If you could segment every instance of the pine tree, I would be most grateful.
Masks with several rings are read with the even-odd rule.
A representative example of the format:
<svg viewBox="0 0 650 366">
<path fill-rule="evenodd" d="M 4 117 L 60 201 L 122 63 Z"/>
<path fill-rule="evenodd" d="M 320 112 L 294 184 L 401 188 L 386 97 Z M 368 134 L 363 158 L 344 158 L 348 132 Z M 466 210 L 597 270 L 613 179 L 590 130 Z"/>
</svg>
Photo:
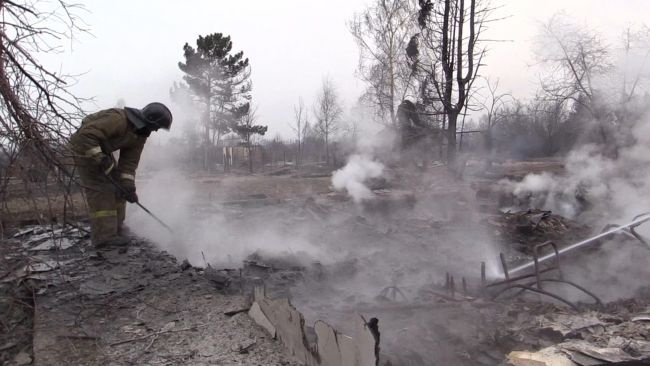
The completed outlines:
<svg viewBox="0 0 650 366">
<path fill-rule="evenodd" d="M 248 152 L 249 168 L 250 173 L 253 173 L 253 140 L 254 135 L 264 136 L 268 129 L 268 126 L 258 125 L 253 124 L 257 118 L 255 109 L 250 109 L 250 103 L 241 107 L 239 111 L 238 111 L 241 115 L 237 125 L 233 127 L 233 131 L 238 134 L 243 141 Z"/>
<path fill-rule="evenodd" d="M 185 62 L 179 62 L 179 68 L 185 73 L 184 79 L 196 101 L 204 108 L 200 119 L 202 128 L 204 153 L 203 161 L 204 169 L 211 168 L 209 151 L 211 147 L 219 143 L 221 137 L 235 128 L 250 109 L 250 105 L 252 84 L 250 80 L 250 67 L 248 58 L 244 58 L 243 51 L 232 54 L 232 43 L 231 38 L 220 33 L 216 33 L 205 36 L 198 36 L 195 48 L 186 43 L 183 48 Z"/>
</svg>

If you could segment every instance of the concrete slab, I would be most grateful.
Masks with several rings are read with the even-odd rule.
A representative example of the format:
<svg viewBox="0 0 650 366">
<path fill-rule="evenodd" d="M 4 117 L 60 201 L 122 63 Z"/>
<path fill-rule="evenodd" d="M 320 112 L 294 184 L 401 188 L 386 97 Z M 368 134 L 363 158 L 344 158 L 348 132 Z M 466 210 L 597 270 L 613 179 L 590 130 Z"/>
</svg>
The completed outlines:
<svg viewBox="0 0 650 366">
<path fill-rule="evenodd" d="M 316 337 L 315 342 L 309 342 L 305 328 L 304 316 L 286 299 L 271 299 L 267 297 L 262 287 L 256 287 L 254 296 L 255 302 L 251 310 L 258 304 L 264 316 L 254 316 L 253 320 L 262 319 L 258 324 L 267 329 L 263 322 L 269 321 L 275 330 L 275 335 L 283 344 L 291 356 L 299 362 L 309 366 L 377 366 L 378 357 L 377 352 L 379 339 L 363 317 L 357 314 L 355 316 L 355 338 L 340 333 L 328 324 L 322 321 L 317 321 L 314 326 Z"/>
</svg>

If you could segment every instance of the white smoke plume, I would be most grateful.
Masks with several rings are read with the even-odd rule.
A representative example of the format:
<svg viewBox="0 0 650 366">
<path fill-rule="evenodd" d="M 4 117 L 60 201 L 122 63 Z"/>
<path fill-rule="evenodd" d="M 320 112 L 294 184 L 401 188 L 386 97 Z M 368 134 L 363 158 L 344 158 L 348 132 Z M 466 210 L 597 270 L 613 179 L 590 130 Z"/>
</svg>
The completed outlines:
<svg viewBox="0 0 650 366">
<path fill-rule="evenodd" d="M 596 145 L 580 146 L 568 155 L 565 161 L 565 172 L 562 176 L 545 173 L 528 175 L 520 182 L 505 180 L 501 182 L 503 188 L 531 207 L 546 209 L 591 225 L 596 234 L 607 224 L 626 225 L 636 216 L 650 211 L 650 118 L 646 116 L 638 121 L 632 130 L 634 142 L 620 149 L 615 157 L 606 154 Z M 571 254 L 571 260 L 564 260 L 565 274 L 594 292 L 606 301 L 633 296 L 638 289 L 648 285 L 647 279 L 650 275 L 650 268 L 646 265 L 650 254 L 649 248 L 637 241 L 625 241 L 618 237 L 613 237 L 596 252 L 586 256 Z M 650 223 L 638 227 L 636 231 L 647 238 L 650 233 Z M 565 294 L 572 297 L 576 294 Z"/>
<path fill-rule="evenodd" d="M 566 173 L 562 175 L 555 175 L 548 173 L 527 175 L 521 182 L 505 180 L 500 183 L 506 192 L 511 192 L 520 200 L 528 203 L 533 207 L 549 210 L 570 218 L 577 218 L 597 224 L 601 224 L 607 221 L 624 221 L 650 209 L 650 172 L 647 168 L 650 164 L 650 153 L 648 145 L 650 138 L 638 132 L 639 140 L 636 144 L 621 151 L 617 159 L 607 157 L 602 154 L 597 146 L 591 145 L 582 146 L 569 154 L 565 162 Z"/>
<path fill-rule="evenodd" d="M 601 155 L 597 146 L 593 145 L 585 145 L 571 152 L 565 160 L 566 175 L 557 175 L 546 172 L 539 174 L 529 174 L 520 182 L 508 180 L 500 181 L 506 192 L 511 192 L 522 202 L 528 203 L 531 207 L 550 210 L 568 218 L 576 218 L 583 212 L 589 210 L 587 206 L 609 201 L 612 197 L 612 187 L 625 177 L 621 173 L 618 163 Z"/>
<path fill-rule="evenodd" d="M 297 255 L 312 258 L 330 258 L 311 242 L 307 235 L 289 235 L 283 229 L 272 208 L 268 208 L 269 214 L 263 217 L 247 217 L 242 210 L 235 208 L 228 208 L 210 199 L 211 193 L 206 187 L 217 186 L 216 190 L 227 190 L 213 182 L 205 183 L 197 178 L 190 178 L 178 171 L 170 170 L 160 172 L 147 179 L 138 182 L 139 201 L 173 229 L 171 233 L 140 209 L 132 205 L 128 207 L 126 225 L 137 235 L 152 241 L 162 249 L 179 258 L 187 258 L 192 265 L 203 266 L 207 263 L 217 267 L 238 268 L 245 259 L 253 253 L 258 252 L 268 256 Z"/>
<path fill-rule="evenodd" d="M 371 199 L 374 195 L 370 189 L 364 184 L 368 179 L 381 177 L 384 169 L 383 164 L 373 160 L 369 157 L 364 155 L 355 154 L 350 157 L 346 165 L 342 168 L 333 173 L 332 182 L 335 189 L 340 190 L 345 190 L 352 198 L 355 203 L 359 203 L 364 200 Z"/>
</svg>

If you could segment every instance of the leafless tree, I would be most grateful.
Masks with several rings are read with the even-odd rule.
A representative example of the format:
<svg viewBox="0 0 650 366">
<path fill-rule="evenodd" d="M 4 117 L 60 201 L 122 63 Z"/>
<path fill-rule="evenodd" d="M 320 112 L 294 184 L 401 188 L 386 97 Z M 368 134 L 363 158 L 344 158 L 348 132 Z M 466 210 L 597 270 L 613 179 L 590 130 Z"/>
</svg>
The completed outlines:
<svg viewBox="0 0 650 366">
<path fill-rule="evenodd" d="M 347 114 L 345 126 L 345 132 L 348 136 L 349 141 L 356 144 L 360 134 L 362 133 L 362 121 L 366 120 L 368 119 L 366 113 L 369 111 L 361 100 L 360 100 L 350 108 Z"/>
<path fill-rule="evenodd" d="M 72 177 L 67 161 L 64 147 L 68 137 L 75 128 L 81 114 L 80 100 L 69 92 L 69 88 L 75 78 L 56 71 L 50 70 L 39 60 L 39 55 L 63 52 L 61 41 L 65 39 L 71 40 L 77 32 L 86 32 L 84 25 L 76 14 L 84 8 L 61 0 L 52 2 L 16 1 L 2 0 L 0 4 L 0 144 L 5 155 L 10 157 L 9 165 L 19 166 L 24 170 L 35 169 L 42 172 L 57 172 L 56 176 L 61 182 Z M 3 186 L 6 188 L 7 177 Z"/>
<path fill-rule="evenodd" d="M 625 122 L 629 122 L 633 110 L 643 108 L 636 108 L 630 104 L 634 103 L 647 90 L 650 77 L 650 66 L 648 61 L 650 60 L 650 28 L 645 25 L 635 27 L 629 26 L 622 32 L 621 39 L 622 65 L 620 65 L 621 84 L 620 85 L 620 104 L 618 114 L 618 120 Z"/>
<path fill-rule="evenodd" d="M 634 124 L 639 121 L 646 102 L 641 97 L 646 86 L 648 74 L 647 66 L 650 53 L 650 33 L 647 27 L 627 27 L 622 33 L 621 41 L 618 47 L 607 43 L 597 30 L 579 24 L 559 12 L 543 25 L 539 36 L 537 57 L 546 68 L 541 80 L 545 98 L 560 104 L 574 115 L 573 120 L 579 120 L 582 126 L 577 143 L 595 143 L 600 145 L 603 153 L 613 157 L 617 156 L 620 148 L 629 144 L 634 138 L 631 131 Z"/>
<path fill-rule="evenodd" d="M 308 131 L 309 126 L 308 115 L 307 111 L 305 108 L 303 99 L 300 97 L 297 105 L 294 105 L 294 119 L 293 124 L 290 124 L 291 129 L 292 129 L 296 136 L 297 148 L 296 165 L 298 166 L 302 163 L 302 159 L 303 145 L 305 141 L 305 137 Z"/>
<path fill-rule="evenodd" d="M 447 129 L 447 158 L 450 167 L 455 165 L 457 122 L 467 103 L 487 49 L 481 41 L 492 11 L 489 0 L 419 0 L 420 8 L 418 16 L 420 32 L 411 42 L 408 54 L 414 67 L 422 74 L 421 81 L 422 85 L 432 87 L 446 117 Z"/>
<path fill-rule="evenodd" d="M 353 19 L 349 24 L 349 28 L 358 46 L 360 53 L 358 72 L 359 77 L 367 84 L 364 100 L 374 108 L 383 122 L 396 123 L 396 109 L 399 104 L 413 88 L 413 73 L 408 64 L 406 49 L 416 25 L 416 7 L 413 0 L 374 0 L 376 1 L 361 13 L 355 15 Z"/>
<path fill-rule="evenodd" d="M 557 100 L 550 100 L 542 98 L 537 98 L 530 104 L 528 112 L 531 118 L 532 127 L 535 133 L 542 138 L 543 146 L 543 152 L 545 156 L 550 156 L 559 151 L 563 139 L 558 135 L 563 132 L 567 133 L 566 125 L 569 118 L 569 112 L 565 105 L 567 104 L 567 100 L 555 99 Z"/>
<path fill-rule="evenodd" d="M 590 112 L 595 119 L 605 118 L 596 108 L 603 105 L 595 100 L 601 96 L 598 92 L 597 82 L 614 68 L 609 47 L 596 31 L 571 23 L 564 13 L 557 13 L 547 22 L 543 24 L 538 40 L 537 59 L 548 68 L 541 78 L 541 85 L 548 98 L 556 100 L 570 100 L 569 106 L 574 103 L 579 103 Z"/>
<path fill-rule="evenodd" d="M 501 93 L 499 90 L 499 79 L 493 82 L 488 78 L 486 78 L 485 94 L 481 101 L 480 98 L 478 102 L 485 114 L 484 126 L 485 132 L 485 139 L 486 157 L 487 165 L 490 166 L 494 157 L 494 138 L 493 133 L 494 127 L 507 117 L 508 109 L 508 105 L 513 96 L 507 93 Z"/>
<path fill-rule="evenodd" d="M 340 125 L 340 118 L 342 114 L 342 108 L 340 104 L 338 95 L 334 85 L 330 78 L 326 77 L 323 81 L 314 106 L 314 115 L 316 120 L 315 129 L 325 139 L 326 161 L 329 166 L 330 162 L 330 146 L 331 138 L 339 131 Z"/>
</svg>

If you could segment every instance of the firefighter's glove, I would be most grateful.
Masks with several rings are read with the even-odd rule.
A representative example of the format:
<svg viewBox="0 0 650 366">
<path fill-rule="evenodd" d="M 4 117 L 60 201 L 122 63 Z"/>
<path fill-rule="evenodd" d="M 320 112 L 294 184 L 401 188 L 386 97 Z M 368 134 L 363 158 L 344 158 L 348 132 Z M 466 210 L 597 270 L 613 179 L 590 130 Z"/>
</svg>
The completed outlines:
<svg viewBox="0 0 650 366">
<path fill-rule="evenodd" d="M 136 193 L 136 189 L 135 185 L 133 181 L 127 180 L 123 180 L 121 185 L 123 189 L 122 195 L 125 200 L 130 203 L 138 203 L 139 201 L 138 197 Z"/>
</svg>

